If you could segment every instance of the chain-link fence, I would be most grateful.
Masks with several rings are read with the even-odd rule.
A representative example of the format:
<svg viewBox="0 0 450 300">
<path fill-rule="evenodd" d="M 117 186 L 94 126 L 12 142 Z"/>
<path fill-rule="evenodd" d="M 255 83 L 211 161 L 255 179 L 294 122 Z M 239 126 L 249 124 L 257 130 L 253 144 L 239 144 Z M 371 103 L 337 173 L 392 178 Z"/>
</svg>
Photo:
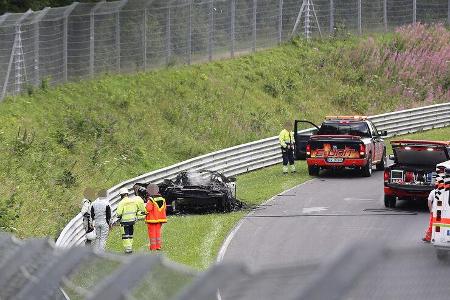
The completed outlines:
<svg viewBox="0 0 450 300">
<path fill-rule="evenodd" d="M 187 0 L 169 1 L 121 0 L 121 1 L 90 3 L 74 3 L 68 7 L 48 8 L 35 12 L 3 14 L 0 18 L 0 100 L 9 94 L 14 95 L 40 85 L 50 85 L 106 73 L 142 71 L 160 67 L 214 60 L 271 47 L 289 39 L 293 33 L 309 36 L 326 36 L 340 32 L 364 33 L 378 31 L 387 31 L 397 26 L 418 22 L 450 22 L 450 0 Z"/>
</svg>

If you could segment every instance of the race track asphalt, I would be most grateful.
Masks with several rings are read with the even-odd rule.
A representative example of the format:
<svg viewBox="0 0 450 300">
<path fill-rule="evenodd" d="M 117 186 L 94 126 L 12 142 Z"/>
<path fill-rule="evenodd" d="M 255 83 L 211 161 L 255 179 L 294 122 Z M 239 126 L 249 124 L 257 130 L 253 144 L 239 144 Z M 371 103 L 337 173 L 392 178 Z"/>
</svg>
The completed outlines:
<svg viewBox="0 0 450 300">
<path fill-rule="evenodd" d="M 231 289 L 222 289 L 221 299 L 269 299 L 277 296 L 266 292 L 269 286 L 276 286 L 275 290 L 282 291 L 281 298 L 289 299 L 287 291 L 301 290 L 303 284 L 309 281 L 312 274 L 339 252 L 358 242 L 368 243 L 394 249 L 397 256 L 396 261 L 402 262 L 401 273 L 407 272 L 406 280 L 395 277 L 394 282 L 403 283 L 404 293 L 399 295 L 397 287 L 383 295 L 383 282 L 378 286 L 373 286 L 371 295 L 365 288 L 364 293 L 350 299 L 368 298 L 407 297 L 420 299 L 422 294 L 413 293 L 418 298 L 410 295 L 426 275 L 436 273 L 436 267 L 448 277 L 450 273 L 450 266 L 444 265 L 437 260 L 433 247 L 420 241 L 428 224 L 429 216 L 425 202 L 398 201 L 396 210 L 385 209 L 383 201 L 383 172 L 374 172 L 371 178 L 360 177 L 357 172 L 346 171 L 344 172 L 327 172 L 318 178 L 309 181 L 277 196 L 254 211 L 243 220 L 238 230 L 231 235 L 231 240 L 224 250 L 222 262 L 227 263 L 235 262 L 246 265 L 253 274 L 258 274 L 245 282 L 243 281 Z M 388 272 L 391 276 L 379 273 L 373 278 L 387 280 L 396 273 L 383 266 L 384 272 Z M 448 298 L 450 290 L 448 283 L 445 292 L 436 293 L 437 298 Z M 293 270 L 297 266 L 304 266 L 291 277 L 288 270 Z M 243 295 L 242 289 L 257 291 Z M 392 262 L 386 262 L 385 266 L 393 266 Z M 352 294 L 358 295 L 357 288 Z"/>
</svg>

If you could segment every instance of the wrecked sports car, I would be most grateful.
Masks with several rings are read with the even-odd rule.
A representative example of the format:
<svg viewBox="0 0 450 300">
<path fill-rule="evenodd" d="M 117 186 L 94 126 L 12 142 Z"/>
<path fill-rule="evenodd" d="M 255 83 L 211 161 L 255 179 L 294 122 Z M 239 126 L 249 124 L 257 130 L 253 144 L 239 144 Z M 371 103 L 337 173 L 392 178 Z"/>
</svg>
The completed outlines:
<svg viewBox="0 0 450 300">
<path fill-rule="evenodd" d="M 158 185 L 160 193 L 166 200 L 169 213 L 186 212 L 208 212 L 212 211 L 227 212 L 243 208 L 244 203 L 236 199 L 236 179 L 233 177 L 227 177 L 217 171 L 204 170 L 198 171 L 185 171 L 181 172 L 172 180 L 167 179 Z M 136 183 L 134 187 L 135 193 L 145 200 L 148 198 L 147 183 Z"/>
<path fill-rule="evenodd" d="M 162 196 L 166 199 L 169 211 L 175 212 L 194 211 L 212 211 L 227 212 L 242 208 L 244 204 L 236 199 L 236 186 L 234 177 L 227 177 L 220 173 L 215 171 L 205 170 L 197 171 L 185 171 L 181 172 L 172 180 L 165 179 L 163 183 L 158 185 Z"/>
</svg>

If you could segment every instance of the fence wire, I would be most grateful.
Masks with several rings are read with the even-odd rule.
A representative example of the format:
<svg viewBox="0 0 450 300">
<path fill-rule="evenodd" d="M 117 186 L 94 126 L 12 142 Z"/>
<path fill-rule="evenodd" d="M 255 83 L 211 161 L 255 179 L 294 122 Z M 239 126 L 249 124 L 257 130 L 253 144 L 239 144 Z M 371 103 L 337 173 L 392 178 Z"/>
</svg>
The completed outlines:
<svg viewBox="0 0 450 300">
<path fill-rule="evenodd" d="M 170 1 L 121 0 L 109 2 L 87 3 L 75 3 L 69 6 L 57 8 L 46 8 L 40 11 L 21 13 L 8 13 L 0 16 L 0 101 L 7 95 L 16 95 L 28 90 L 34 86 L 54 84 L 86 78 L 91 78 L 98 74 L 141 71 L 168 66 L 196 63 L 230 57 L 271 47 L 288 40 L 295 34 L 320 37 L 341 33 L 361 34 L 379 31 L 388 31 L 398 26 L 419 22 L 426 23 L 450 23 L 450 0 L 180 0 Z"/>
</svg>

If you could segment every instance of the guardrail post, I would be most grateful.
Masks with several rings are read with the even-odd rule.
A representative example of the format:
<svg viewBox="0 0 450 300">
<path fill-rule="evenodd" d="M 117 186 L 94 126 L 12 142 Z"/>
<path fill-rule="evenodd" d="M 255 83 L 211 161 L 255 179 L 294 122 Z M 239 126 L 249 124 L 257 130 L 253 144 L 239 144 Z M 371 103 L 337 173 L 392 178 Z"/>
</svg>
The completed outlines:
<svg viewBox="0 0 450 300">
<path fill-rule="evenodd" d="M 281 44 L 282 40 L 282 36 L 283 20 L 283 0 L 279 0 L 279 8 L 278 25 L 278 44 Z"/>
<path fill-rule="evenodd" d="M 256 42 L 257 24 L 257 0 L 253 0 L 252 3 L 253 4 L 252 11 L 252 51 L 255 52 L 256 50 Z"/>
<path fill-rule="evenodd" d="M 230 8 L 230 55 L 232 59 L 234 57 L 235 47 L 235 16 L 236 0 L 231 0 L 230 3 L 231 7 Z"/>
<path fill-rule="evenodd" d="M 388 22 L 387 17 L 387 0 L 383 0 L 383 17 L 384 29 L 387 33 Z"/>
</svg>

